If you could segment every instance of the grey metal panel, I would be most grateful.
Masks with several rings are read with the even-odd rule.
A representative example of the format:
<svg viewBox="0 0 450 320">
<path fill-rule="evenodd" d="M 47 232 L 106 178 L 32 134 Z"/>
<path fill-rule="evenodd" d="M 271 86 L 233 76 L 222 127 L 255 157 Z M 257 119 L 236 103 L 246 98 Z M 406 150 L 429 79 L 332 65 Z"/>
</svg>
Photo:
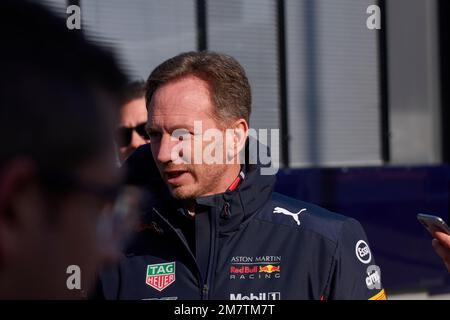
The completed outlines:
<svg viewBox="0 0 450 320">
<path fill-rule="evenodd" d="M 196 41 L 197 37 L 196 22 L 195 0 L 133 0 L 129 1 L 117 0 L 81 0 L 83 29 L 91 39 L 108 47 L 112 47 L 116 49 L 122 65 L 132 78 L 147 79 L 152 70 L 163 61 L 184 51 L 196 50 Z"/>
<path fill-rule="evenodd" d="M 377 31 L 366 29 L 366 8 L 374 2 L 367 0 L 286 0 L 286 7 L 288 95 L 290 140 L 290 150 L 291 166 L 371 165 L 381 163 L 380 111 Z"/>
<path fill-rule="evenodd" d="M 389 91 L 389 112 L 391 128 L 391 154 L 392 162 L 396 164 L 433 164 L 441 162 L 441 136 L 440 115 L 439 52 L 437 22 L 437 4 L 435 0 L 398 0 L 386 2 L 386 10 L 388 27 L 387 32 Z"/>
<path fill-rule="evenodd" d="M 234 57 L 244 66 L 252 88 L 253 97 L 252 112 L 250 126 L 254 128 L 279 128 L 280 124 L 279 113 L 279 97 L 277 23 L 277 12 L 276 1 L 268 0 L 211 0 L 207 2 L 208 49 L 223 52 Z"/>
</svg>

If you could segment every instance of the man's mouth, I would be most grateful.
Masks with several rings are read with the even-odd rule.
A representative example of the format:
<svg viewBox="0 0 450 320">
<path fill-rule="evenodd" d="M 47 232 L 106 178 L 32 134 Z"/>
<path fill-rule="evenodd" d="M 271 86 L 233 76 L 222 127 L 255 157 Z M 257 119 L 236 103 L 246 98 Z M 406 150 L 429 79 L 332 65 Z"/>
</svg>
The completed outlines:
<svg viewBox="0 0 450 320">
<path fill-rule="evenodd" d="M 189 173 L 188 172 L 187 170 L 174 170 L 170 171 L 165 171 L 164 174 L 169 184 L 179 184 L 183 178 L 185 176 Z"/>
</svg>

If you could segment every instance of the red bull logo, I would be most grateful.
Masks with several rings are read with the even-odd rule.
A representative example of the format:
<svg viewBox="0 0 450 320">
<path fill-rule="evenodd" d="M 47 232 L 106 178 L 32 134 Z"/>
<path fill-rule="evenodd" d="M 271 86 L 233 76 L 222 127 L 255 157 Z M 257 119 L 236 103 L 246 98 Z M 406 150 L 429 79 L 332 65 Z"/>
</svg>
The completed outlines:
<svg viewBox="0 0 450 320">
<path fill-rule="evenodd" d="M 230 271 L 230 273 L 235 274 L 246 274 L 257 273 L 258 271 L 258 266 L 254 266 L 252 267 L 248 266 L 244 266 L 240 267 L 231 266 Z"/>
<path fill-rule="evenodd" d="M 262 273 L 262 272 L 267 273 L 280 272 L 281 266 L 279 265 L 274 265 L 268 264 L 270 265 L 260 266 L 259 267 L 259 272 Z"/>
</svg>

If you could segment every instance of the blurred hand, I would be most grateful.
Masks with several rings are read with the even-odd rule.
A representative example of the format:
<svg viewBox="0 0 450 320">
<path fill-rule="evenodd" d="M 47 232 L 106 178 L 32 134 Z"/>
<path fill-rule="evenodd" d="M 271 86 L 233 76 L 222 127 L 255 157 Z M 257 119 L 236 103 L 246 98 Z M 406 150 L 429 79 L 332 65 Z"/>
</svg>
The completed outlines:
<svg viewBox="0 0 450 320">
<path fill-rule="evenodd" d="M 437 231 L 432 234 L 436 238 L 432 240 L 432 245 L 437 254 L 442 258 L 445 265 L 448 271 L 450 272 L 450 235 L 448 235 L 442 232 Z"/>
</svg>

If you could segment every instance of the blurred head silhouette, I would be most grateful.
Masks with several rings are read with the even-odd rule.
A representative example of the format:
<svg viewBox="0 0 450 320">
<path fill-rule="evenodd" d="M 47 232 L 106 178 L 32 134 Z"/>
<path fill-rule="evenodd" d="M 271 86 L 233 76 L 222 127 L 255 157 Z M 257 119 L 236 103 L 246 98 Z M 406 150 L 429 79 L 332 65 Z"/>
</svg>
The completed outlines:
<svg viewBox="0 0 450 320">
<path fill-rule="evenodd" d="M 55 17 L 39 5 L 17 0 L 5 0 L 0 2 L 0 38 L 2 42 L 0 53 L 0 207 L 0 299 L 24 298 L 29 299 L 75 298 L 85 295 L 90 286 L 102 257 L 100 245 L 102 214 L 115 198 L 119 179 L 115 162 L 113 135 L 116 126 L 119 98 L 116 94 L 122 90 L 126 79 L 111 55 L 86 41 L 81 32 L 68 30 L 64 20 Z M 80 285 L 67 288 L 70 266 L 77 266 L 81 271 Z"/>
</svg>

